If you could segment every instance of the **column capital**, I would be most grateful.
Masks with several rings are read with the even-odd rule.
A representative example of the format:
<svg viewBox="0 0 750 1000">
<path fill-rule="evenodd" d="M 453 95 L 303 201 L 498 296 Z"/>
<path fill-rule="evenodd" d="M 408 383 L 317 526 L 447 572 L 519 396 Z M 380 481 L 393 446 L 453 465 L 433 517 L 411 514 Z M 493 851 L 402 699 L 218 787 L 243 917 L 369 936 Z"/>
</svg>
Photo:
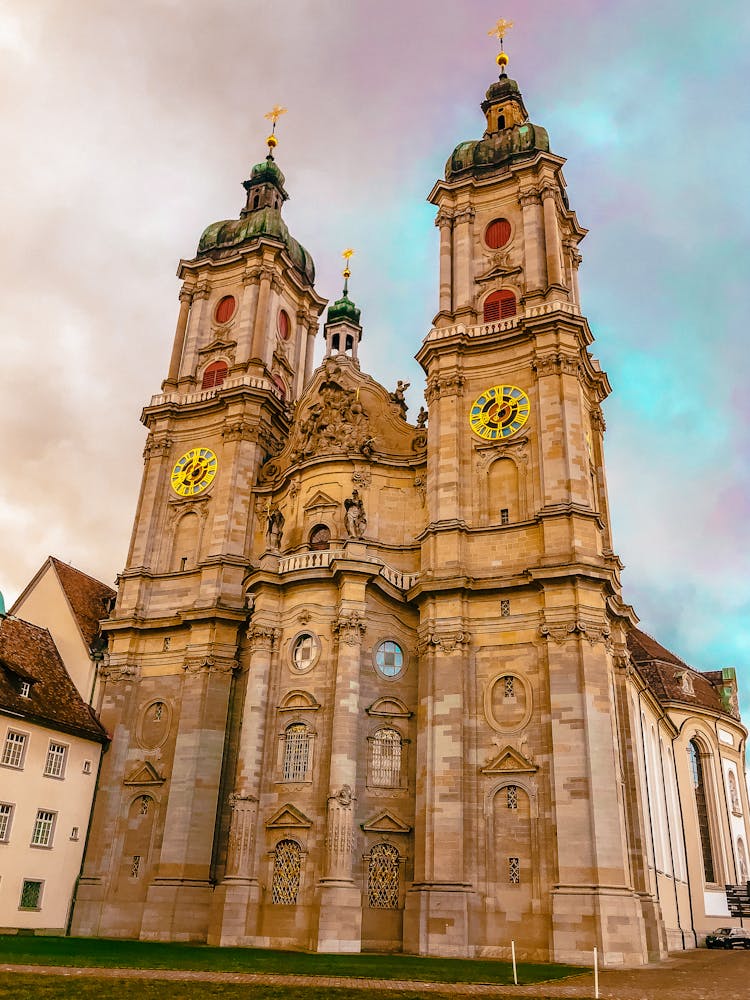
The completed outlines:
<svg viewBox="0 0 750 1000">
<path fill-rule="evenodd" d="M 437 626 L 435 622 L 428 622 L 419 632 L 418 652 L 421 656 L 431 652 L 451 655 L 457 651 L 461 652 L 471 644 L 471 636 L 469 632 L 463 625 L 445 628 Z"/>
<path fill-rule="evenodd" d="M 273 650 L 277 644 L 281 634 L 281 629 L 269 625 L 253 624 L 248 627 L 246 634 L 251 652 L 261 649 L 269 650 Z"/>
<path fill-rule="evenodd" d="M 442 228 L 451 226 L 455 217 L 453 212 L 451 210 L 444 208 L 440 208 L 435 218 L 434 223 L 436 227 Z"/>
<path fill-rule="evenodd" d="M 534 205 L 540 204 L 541 200 L 541 193 L 537 190 L 528 190 L 520 193 L 518 199 L 519 204 L 523 208 Z"/>
<path fill-rule="evenodd" d="M 211 289 L 211 283 L 206 279 L 202 279 L 194 285 L 193 298 L 197 300 L 206 298 L 210 295 Z"/>
<path fill-rule="evenodd" d="M 366 631 L 366 626 L 363 615 L 360 611 L 341 612 L 338 617 L 332 624 L 332 630 L 334 637 L 337 642 L 352 646 L 360 646 Z"/>
<path fill-rule="evenodd" d="M 472 221 L 475 217 L 476 211 L 473 206 L 466 206 L 466 207 L 456 210 L 453 215 L 453 219 L 454 225 Z"/>
<path fill-rule="evenodd" d="M 189 305 L 192 301 L 194 296 L 195 286 L 191 285 L 189 286 L 185 282 L 180 289 L 178 296 L 180 302 L 187 302 Z"/>
</svg>

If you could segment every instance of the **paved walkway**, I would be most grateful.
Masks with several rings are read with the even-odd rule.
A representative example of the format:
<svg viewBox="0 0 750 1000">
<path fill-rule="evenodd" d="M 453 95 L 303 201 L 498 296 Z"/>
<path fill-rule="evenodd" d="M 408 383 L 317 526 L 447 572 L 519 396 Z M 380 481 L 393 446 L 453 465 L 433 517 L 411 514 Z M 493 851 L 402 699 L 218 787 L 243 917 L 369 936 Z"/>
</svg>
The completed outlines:
<svg viewBox="0 0 750 1000">
<path fill-rule="evenodd" d="M 385 992 L 414 991 L 428 996 L 439 993 L 461 996 L 482 996 L 500 998 L 534 997 L 549 1000 L 590 1000 L 594 995 L 593 974 L 589 973 L 562 980 L 528 986 L 501 986 L 486 984 L 455 984 L 334 977 L 197 971 L 62 967 L 1 964 L 0 972 L 83 977 L 107 980 L 126 979 L 211 982 L 258 985 L 370 988 Z M 723 952 L 701 949 L 673 955 L 665 962 L 634 970 L 604 970 L 600 976 L 600 998 L 607 1000 L 750 1000 L 750 951 Z"/>
</svg>

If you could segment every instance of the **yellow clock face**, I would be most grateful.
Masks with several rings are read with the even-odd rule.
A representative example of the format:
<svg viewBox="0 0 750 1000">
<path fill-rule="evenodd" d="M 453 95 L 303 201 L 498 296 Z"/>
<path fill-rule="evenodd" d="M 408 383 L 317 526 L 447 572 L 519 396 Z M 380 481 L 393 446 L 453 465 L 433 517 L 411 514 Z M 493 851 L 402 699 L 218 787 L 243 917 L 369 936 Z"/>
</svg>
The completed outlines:
<svg viewBox="0 0 750 1000">
<path fill-rule="evenodd" d="M 196 447 L 185 453 L 174 466 L 171 475 L 171 487 L 180 496 L 193 496 L 203 493 L 215 478 L 218 466 L 217 458 L 214 452 L 207 448 L 201 447 Z"/>
<path fill-rule="evenodd" d="M 530 411 L 530 403 L 527 394 L 520 388 L 510 385 L 493 386 L 484 391 L 470 407 L 469 422 L 472 429 L 481 438 L 492 441 L 505 439 L 516 433 L 527 422 Z"/>
</svg>

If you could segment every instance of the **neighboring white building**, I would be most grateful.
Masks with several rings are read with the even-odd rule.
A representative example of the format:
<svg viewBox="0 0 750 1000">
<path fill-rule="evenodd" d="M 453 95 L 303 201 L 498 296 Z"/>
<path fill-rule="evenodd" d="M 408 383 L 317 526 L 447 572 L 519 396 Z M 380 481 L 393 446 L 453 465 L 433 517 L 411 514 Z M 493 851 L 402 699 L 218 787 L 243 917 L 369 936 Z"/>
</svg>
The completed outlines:
<svg viewBox="0 0 750 1000">
<path fill-rule="evenodd" d="M 116 595 L 114 590 L 103 583 L 50 555 L 9 610 L 15 616 L 48 629 L 52 635 L 64 666 L 84 700 L 93 703 L 96 666 L 101 654 L 102 645 L 98 623 L 108 615 L 110 605 Z"/>
<path fill-rule="evenodd" d="M 51 634 L 45 629 L 14 617 L 0 616 L 0 931 L 21 929 L 65 932 L 85 844 L 101 754 L 108 737 L 67 672 Z"/>
</svg>

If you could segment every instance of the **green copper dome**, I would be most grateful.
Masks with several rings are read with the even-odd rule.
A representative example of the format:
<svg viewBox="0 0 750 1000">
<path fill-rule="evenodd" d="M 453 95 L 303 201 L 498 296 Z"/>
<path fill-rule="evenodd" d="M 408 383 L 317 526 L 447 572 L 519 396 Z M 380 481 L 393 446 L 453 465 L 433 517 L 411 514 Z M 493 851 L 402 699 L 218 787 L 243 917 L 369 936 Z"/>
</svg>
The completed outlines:
<svg viewBox="0 0 750 1000">
<path fill-rule="evenodd" d="M 340 321 L 345 320 L 359 326 L 361 311 L 349 298 L 346 289 L 341 298 L 335 301 L 329 308 L 327 314 L 327 324 L 331 324 Z"/>
<path fill-rule="evenodd" d="M 270 154 L 264 161 L 253 166 L 249 180 L 242 182 L 247 194 L 247 202 L 238 219 L 218 221 L 208 226 L 201 235 L 197 250 L 197 255 L 207 254 L 221 256 L 247 243 L 262 237 L 269 237 L 283 244 L 296 268 L 312 286 L 315 278 L 315 269 L 311 255 L 290 233 L 281 215 L 281 206 L 289 197 L 284 187 L 284 175 Z"/>
<path fill-rule="evenodd" d="M 538 152 L 550 152 L 549 139 L 545 129 L 528 121 L 528 116 L 518 84 L 503 73 L 498 80 L 492 83 L 481 106 L 487 118 L 488 127 L 483 139 L 460 143 L 446 163 L 445 178 L 450 180 L 467 172 L 477 173 L 488 172 L 513 161 L 528 158 Z"/>
</svg>

